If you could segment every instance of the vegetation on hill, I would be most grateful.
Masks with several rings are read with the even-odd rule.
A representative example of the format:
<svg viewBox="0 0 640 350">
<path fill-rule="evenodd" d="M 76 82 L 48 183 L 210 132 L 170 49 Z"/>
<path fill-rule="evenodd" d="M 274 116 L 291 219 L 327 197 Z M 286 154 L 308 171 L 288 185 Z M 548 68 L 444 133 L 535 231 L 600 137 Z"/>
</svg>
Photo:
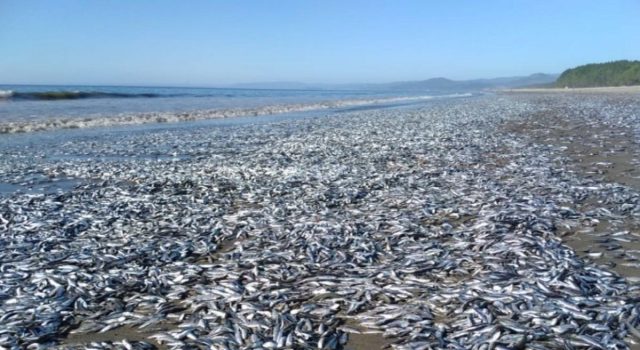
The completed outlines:
<svg viewBox="0 0 640 350">
<path fill-rule="evenodd" d="M 640 61 L 619 60 L 611 62 L 595 64 L 589 64 L 580 66 L 564 71 L 556 81 L 556 86 L 561 87 L 591 87 L 614 86 L 619 86 L 640 85 Z"/>
</svg>

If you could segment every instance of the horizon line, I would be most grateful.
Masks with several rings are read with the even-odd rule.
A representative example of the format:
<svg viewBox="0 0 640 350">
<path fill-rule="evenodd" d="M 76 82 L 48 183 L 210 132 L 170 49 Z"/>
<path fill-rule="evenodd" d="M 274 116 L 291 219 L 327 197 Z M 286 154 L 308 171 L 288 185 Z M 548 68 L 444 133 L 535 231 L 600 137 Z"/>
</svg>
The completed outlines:
<svg viewBox="0 0 640 350">
<path fill-rule="evenodd" d="M 432 77 L 424 79 L 408 80 L 398 80 L 383 82 L 363 82 L 359 83 L 355 82 L 347 83 L 326 83 L 293 81 L 263 81 L 221 84 L 217 85 L 181 85 L 163 84 L 125 83 L 118 84 L 108 83 L 104 84 L 102 83 L 9 83 L 1 82 L 0 86 L 75 86 L 116 87 L 149 88 L 181 88 L 204 89 L 231 89 L 272 90 L 291 90 L 291 88 L 276 88 L 242 87 L 242 85 L 279 84 L 294 84 L 309 85 L 309 88 L 300 88 L 295 90 L 322 90 L 328 87 L 345 86 L 385 85 L 389 84 L 413 82 L 420 82 L 437 79 L 444 79 L 455 82 L 486 80 L 506 78 L 527 77 L 540 74 L 549 75 L 559 75 L 562 73 L 547 73 L 538 72 L 525 75 L 501 76 L 486 78 L 458 79 L 452 79 L 441 76 Z"/>
</svg>

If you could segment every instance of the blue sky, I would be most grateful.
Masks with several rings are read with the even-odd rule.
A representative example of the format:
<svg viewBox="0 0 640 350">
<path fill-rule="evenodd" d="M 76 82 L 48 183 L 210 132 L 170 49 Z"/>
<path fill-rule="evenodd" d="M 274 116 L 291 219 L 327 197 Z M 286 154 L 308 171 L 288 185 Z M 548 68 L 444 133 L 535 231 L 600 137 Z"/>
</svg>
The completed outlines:
<svg viewBox="0 0 640 350">
<path fill-rule="evenodd" d="M 538 1 L 463 1 L 398 1 L 297 0 L 249 1 L 75 0 L 0 0 L 0 83 L 120 84 L 212 86 L 233 83 L 273 81 L 296 81 L 322 83 L 377 82 L 423 79 L 440 76 L 458 79 L 520 75 L 538 72 L 555 73 L 579 64 L 620 59 L 640 59 L 640 1 L 592 1 L 586 0 Z"/>
</svg>

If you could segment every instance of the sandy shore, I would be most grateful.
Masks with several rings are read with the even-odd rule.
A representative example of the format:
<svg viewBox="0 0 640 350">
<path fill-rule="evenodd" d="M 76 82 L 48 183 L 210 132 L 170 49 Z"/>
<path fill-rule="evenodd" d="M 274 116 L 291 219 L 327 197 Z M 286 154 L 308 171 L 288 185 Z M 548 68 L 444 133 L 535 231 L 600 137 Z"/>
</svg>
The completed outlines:
<svg viewBox="0 0 640 350">
<path fill-rule="evenodd" d="M 622 86 L 620 87 L 604 87 L 582 88 L 524 88 L 510 89 L 498 90 L 498 92 L 507 93 L 626 93 L 640 93 L 640 86 Z"/>
</svg>

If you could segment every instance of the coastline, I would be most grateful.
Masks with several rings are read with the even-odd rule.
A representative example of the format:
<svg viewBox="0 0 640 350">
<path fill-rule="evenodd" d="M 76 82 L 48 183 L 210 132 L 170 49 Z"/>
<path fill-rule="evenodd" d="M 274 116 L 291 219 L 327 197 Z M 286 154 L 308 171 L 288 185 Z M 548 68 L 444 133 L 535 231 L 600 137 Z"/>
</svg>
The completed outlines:
<svg viewBox="0 0 640 350">
<path fill-rule="evenodd" d="M 276 104 L 250 108 L 224 108 L 218 109 L 196 110 L 185 112 L 158 112 L 136 113 L 123 113 L 109 116 L 63 117 L 28 120 L 12 120 L 0 121 L 0 134 L 24 133 L 63 129 L 77 129 L 161 123 L 172 123 L 256 116 L 263 116 L 290 113 L 374 105 L 380 105 L 388 103 L 416 102 L 439 99 L 470 97 L 471 93 L 453 93 L 444 95 L 431 95 L 360 99 L 343 99 L 306 103 Z"/>
</svg>

